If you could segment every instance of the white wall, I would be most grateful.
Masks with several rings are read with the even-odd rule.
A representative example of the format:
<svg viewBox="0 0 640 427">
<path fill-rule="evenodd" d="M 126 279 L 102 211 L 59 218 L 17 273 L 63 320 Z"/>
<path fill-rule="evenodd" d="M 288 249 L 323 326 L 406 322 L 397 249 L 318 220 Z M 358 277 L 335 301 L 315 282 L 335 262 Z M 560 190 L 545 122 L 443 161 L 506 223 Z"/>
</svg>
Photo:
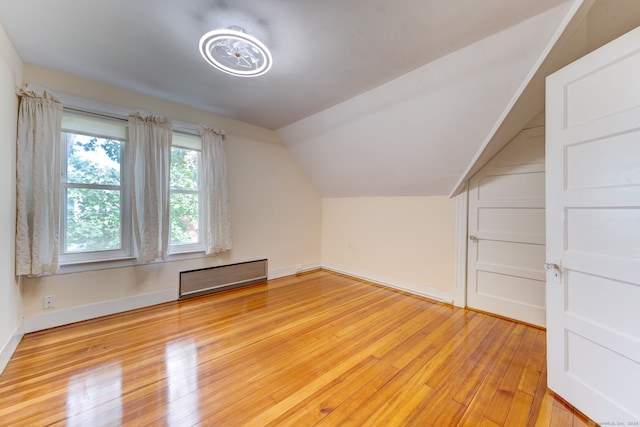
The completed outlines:
<svg viewBox="0 0 640 427">
<path fill-rule="evenodd" d="M 445 197 L 365 197 L 361 198 L 323 198 L 322 264 L 327 268 L 426 296 L 450 302 L 453 296 L 454 279 L 456 200 Z"/>
<path fill-rule="evenodd" d="M 16 131 L 18 99 L 15 93 L 16 87 L 22 85 L 22 63 L 1 26 L 0 28 L 0 197 L 3 201 L 0 208 L 0 371 L 1 373 L 16 347 L 22 334 L 21 322 L 22 318 L 22 301 L 19 286 L 14 272 L 15 252 L 15 185 Z"/>
<path fill-rule="evenodd" d="M 62 275 L 44 278 L 24 280 L 23 289 L 25 325 L 27 331 L 103 314 L 118 309 L 126 309 L 176 298 L 180 271 L 203 267 L 264 258 L 269 259 L 269 276 L 274 277 L 295 273 L 295 266 L 312 266 L 320 264 L 321 214 L 321 199 L 274 132 L 192 108 L 35 66 L 25 65 L 24 76 L 25 82 L 48 88 L 54 91 L 130 108 L 136 108 L 178 120 L 223 128 L 226 132 L 225 143 L 228 165 L 233 232 L 233 250 L 214 257 Z M 43 295 L 56 295 L 55 309 L 42 310 Z"/>
</svg>

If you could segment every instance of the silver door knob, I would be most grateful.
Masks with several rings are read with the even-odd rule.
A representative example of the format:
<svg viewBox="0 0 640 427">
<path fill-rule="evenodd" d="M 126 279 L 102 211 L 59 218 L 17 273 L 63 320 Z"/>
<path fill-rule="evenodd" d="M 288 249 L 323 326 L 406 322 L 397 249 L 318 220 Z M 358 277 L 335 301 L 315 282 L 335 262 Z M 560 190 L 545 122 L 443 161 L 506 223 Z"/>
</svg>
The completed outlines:
<svg viewBox="0 0 640 427">
<path fill-rule="evenodd" d="M 475 243 L 479 240 L 478 239 L 476 236 L 472 235 L 470 235 L 469 238 L 469 240 Z"/>
<path fill-rule="evenodd" d="M 551 273 L 555 280 L 559 283 L 561 280 L 561 274 L 562 276 L 561 268 L 558 264 L 554 263 L 545 263 L 545 270 Z"/>
<path fill-rule="evenodd" d="M 545 270 L 550 271 L 559 270 L 560 268 L 558 264 L 552 263 L 545 263 Z"/>
</svg>

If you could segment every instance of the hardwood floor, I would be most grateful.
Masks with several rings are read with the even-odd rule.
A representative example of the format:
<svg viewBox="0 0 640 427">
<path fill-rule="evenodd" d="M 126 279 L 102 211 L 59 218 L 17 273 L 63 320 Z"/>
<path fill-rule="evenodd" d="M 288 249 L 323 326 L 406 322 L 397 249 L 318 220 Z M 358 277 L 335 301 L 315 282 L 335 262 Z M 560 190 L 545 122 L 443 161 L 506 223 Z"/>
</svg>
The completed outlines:
<svg viewBox="0 0 640 427">
<path fill-rule="evenodd" d="M 444 426 L 567 426 L 594 425 L 546 390 L 545 331 L 476 312 L 451 307 L 325 271 L 319 271 L 213 295 L 161 305 L 26 335 L 0 378 L 0 424 L 4 426 L 68 425 L 73 426 L 124 425 L 218 426 L 393 425 Z"/>
</svg>

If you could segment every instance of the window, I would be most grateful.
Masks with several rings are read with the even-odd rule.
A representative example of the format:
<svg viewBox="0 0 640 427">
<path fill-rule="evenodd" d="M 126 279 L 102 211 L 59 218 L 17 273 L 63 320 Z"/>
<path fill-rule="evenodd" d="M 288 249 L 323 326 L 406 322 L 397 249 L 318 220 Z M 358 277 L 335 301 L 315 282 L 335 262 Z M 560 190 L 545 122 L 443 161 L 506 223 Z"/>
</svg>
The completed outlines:
<svg viewBox="0 0 640 427">
<path fill-rule="evenodd" d="M 129 199 L 126 151 L 128 128 L 127 121 L 66 110 L 63 114 L 61 142 L 62 152 L 60 258 L 61 264 L 70 264 L 131 258 L 135 254 L 132 232 L 132 217 Z M 202 216 L 201 189 L 201 142 L 200 137 L 183 133 L 173 132 L 170 172 L 170 228 L 170 254 L 201 251 L 204 247 L 199 220 Z"/>
<path fill-rule="evenodd" d="M 171 253 L 197 250 L 204 249 L 201 228 L 198 220 L 201 216 L 202 203 L 200 201 L 201 163 L 201 141 L 199 137 L 178 133 L 173 133 L 170 175 L 170 202 L 171 206 L 170 221 L 170 235 Z"/>
<path fill-rule="evenodd" d="M 127 134 L 126 122 L 77 113 L 64 112 L 63 116 L 61 142 L 62 151 L 61 212 L 60 254 L 62 263 L 68 263 L 121 258 L 131 256 L 132 252 L 128 195 L 124 173 L 126 162 L 125 158 Z"/>
</svg>

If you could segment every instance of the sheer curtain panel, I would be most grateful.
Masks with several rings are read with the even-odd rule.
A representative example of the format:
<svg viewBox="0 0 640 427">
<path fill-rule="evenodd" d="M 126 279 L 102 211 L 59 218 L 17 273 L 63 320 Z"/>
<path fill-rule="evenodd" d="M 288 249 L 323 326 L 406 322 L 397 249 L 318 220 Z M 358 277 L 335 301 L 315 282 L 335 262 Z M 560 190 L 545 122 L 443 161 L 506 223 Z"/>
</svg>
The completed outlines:
<svg viewBox="0 0 640 427">
<path fill-rule="evenodd" d="M 232 245 L 231 232 L 231 224 L 228 189 L 227 169 L 222 137 L 225 132 L 215 129 L 201 127 L 203 172 L 203 200 L 206 214 L 204 219 L 205 239 L 205 254 L 213 254 L 231 249 Z"/>
<path fill-rule="evenodd" d="M 17 186 L 16 202 L 17 206 L 16 231 L 16 275 L 40 276 L 57 273 L 59 265 L 60 187 L 60 144 L 62 109 L 62 104 L 50 94 L 45 92 L 41 95 L 35 92 L 19 89 L 16 94 L 21 98 L 18 115 L 16 180 Z"/>
<path fill-rule="evenodd" d="M 170 165 L 172 130 L 171 122 L 167 118 L 154 116 L 143 117 L 139 114 L 134 114 L 129 117 L 129 132 L 128 155 L 131 189 L 131 201 L 134 233 L 137 249 L 138 260 L 142 262 L 149 262 L 167 257 L 170 241 Z"/>
</svg>

